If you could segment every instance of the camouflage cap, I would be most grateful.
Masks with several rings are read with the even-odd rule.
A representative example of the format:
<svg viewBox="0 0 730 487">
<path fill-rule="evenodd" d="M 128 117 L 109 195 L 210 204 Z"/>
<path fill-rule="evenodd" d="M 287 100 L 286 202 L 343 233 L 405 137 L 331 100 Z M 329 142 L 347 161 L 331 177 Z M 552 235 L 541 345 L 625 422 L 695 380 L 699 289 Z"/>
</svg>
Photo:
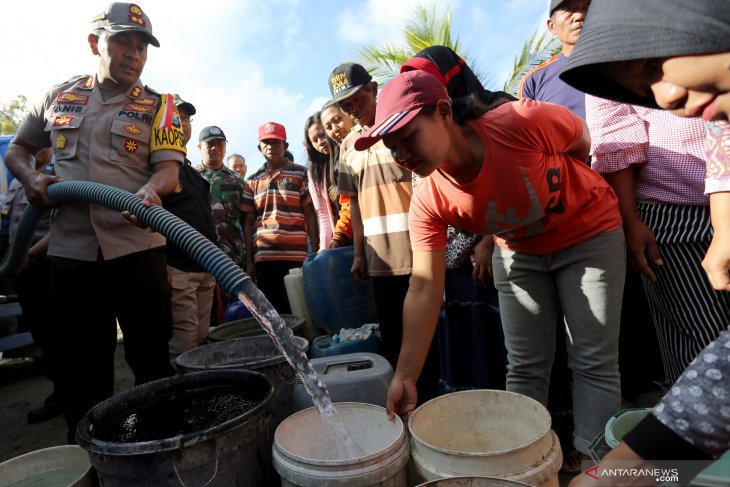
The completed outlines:
<svg viewBox="0 0 730 487">
<path fill-rule="evenodd" d="M 153 36 L 151 22 L 149 18 L 137 4 L 125 3 L 116 2 L 110 4 L 108 10 L 99 14 L 92 19 L 92 29 L 103 29 L 114 34 L 117 33 L 131 31 L 139 31 L 146 35 L 148 42 L 155 47 L 160 47 L 159 41 Z"/>
</svg>

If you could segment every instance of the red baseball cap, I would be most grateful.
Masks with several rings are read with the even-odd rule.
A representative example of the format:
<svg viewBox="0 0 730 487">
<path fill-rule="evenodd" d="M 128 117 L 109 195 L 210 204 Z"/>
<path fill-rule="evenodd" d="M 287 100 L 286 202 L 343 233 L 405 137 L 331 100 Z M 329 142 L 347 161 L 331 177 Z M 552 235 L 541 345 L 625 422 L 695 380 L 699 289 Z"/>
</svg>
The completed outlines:
<svg viewBox="0 0 730 487">
<path fill-rule="evenodd" d="M 284 126 L 278 123 L 272 121 L 265 123 L 259 127 L 259 133 L 258 140 L 261 141 L 267 139 L 276 139 L 286 141 L 286 131 Z"/>
<path fill-rule="evenodd" d="M 439 100 L 449 100 L 450 98 L 444 85 L 433 75 L 421 70 L 405 72 L 395 77 L 385 85 L 378 99 L 374 125 L 365 132 L 355 143 L 355 149 L 361 151 L 367 149 L 379 141 L 382 137 L 403 127 L 422 111 L 424 107 L 434 106 Z"/>
</svg>

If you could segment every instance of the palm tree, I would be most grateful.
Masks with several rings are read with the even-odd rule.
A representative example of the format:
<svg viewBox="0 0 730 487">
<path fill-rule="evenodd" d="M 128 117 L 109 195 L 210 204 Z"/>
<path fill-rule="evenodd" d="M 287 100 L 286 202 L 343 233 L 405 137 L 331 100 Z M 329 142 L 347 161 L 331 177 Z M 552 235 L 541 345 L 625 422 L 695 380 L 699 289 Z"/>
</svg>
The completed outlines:
<svg viewBox="0 0 730 487">
<path fill-rule="evenodd" d="M 403 63 L 425 48 L 434 45 L 443 45 L 451 48 L 461 57 L 466 60 L 474 72 L 479 76 L 479 74 L 460 45 L 458 38 L 452 39 L 451 23 L 452 19 L 450 7 L 446 7 L 446 13 L 442 13 L 437 4 L 433 4 L 430 10 L 420 4 L 416 6 L 410 18 L 403 27 L 404 41 L 403 45 L 386 44 L 379 47 L 368 45 L 358 51 L 360 62 L 381 86 L 399 73 L 400 68 Z"/>
<path fill-rule="evenodd" d="M 512 73 L 508 79 L 504 84 L 503 90 L 515 96 L 516 96 L 520 81 L 526 73 L 543 62 L 549 59 L 561 49 L 561 44 L 558 38 L 552 35 L 549 31 L 545 30 L 538 36 L 538 29 L 528 38 L 518 56 L 515 57 Z"/>
</svg>

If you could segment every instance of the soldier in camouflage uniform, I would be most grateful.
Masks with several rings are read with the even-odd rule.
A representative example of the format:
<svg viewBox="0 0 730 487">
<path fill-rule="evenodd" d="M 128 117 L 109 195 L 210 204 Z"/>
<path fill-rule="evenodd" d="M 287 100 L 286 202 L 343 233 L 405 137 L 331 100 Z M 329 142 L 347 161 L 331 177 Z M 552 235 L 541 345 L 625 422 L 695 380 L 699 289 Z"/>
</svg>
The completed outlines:
<svg viewBox="0 0 730 487">
<path fill-rule="evenodd" d="M 226 254 L 239 265 L 243 267 L 245 260 L 245 248 L 242 227 L 244 220 L 244 214 L 242 210 L 242 199 L 245 183 L 239 175 L 225 166 L 224 161 L 227 140 L 222 130 L 214 125 L 203 129 L 200 134 L 198 147 L 202 155 L 202 166 L 198 169 L 201 174 L 210 184 L 210 191 L 212 212 L 217 234 L 219 238 L 218 245 Z"/>
</svg>

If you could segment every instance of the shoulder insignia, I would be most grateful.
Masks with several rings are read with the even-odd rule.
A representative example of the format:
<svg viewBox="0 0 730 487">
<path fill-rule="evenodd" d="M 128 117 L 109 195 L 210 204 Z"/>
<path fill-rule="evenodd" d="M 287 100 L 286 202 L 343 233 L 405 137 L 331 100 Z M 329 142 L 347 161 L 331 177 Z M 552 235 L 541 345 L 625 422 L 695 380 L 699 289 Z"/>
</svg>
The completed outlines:
<svg viewBox="0 0 730 487">
<path fill-rule="evenodd" d="M 133 135 L 139 135 L 142 131 L 136 124 L 132 123 L 132 124 L 124 126 L 125 131 Z"/>
<path fill-rule="evenodd" d="M 56 98 L 55 102 L 58 104 L 86 105 L 88 102 L 88 95 L 79 94 L 72 92 L 59 92 Z"/>
<path fill-rule="evenodd" d="M 93 75 L 89 75 L 84 83 L 83 82 L 82 88 L 85 89 L 93 89 L 94 81 L 94 77 Z"/>
<path fill-rule="evenodd" d="M 138 148 L 138 144 L 135 140 L 129 139 L 127 139 L 124 143 L 124 148 L 127 152 L 131 153 L 135 153 L 136 152 Z"/>
<path fill-rule="evenodd" d="M 142 88 L 139 86 L 134 86 L 130 91 L 128 95 L 132 98 L 139 98 L 142 92 Z"/>
<path fill-rule="evenodd" d="M 181 184 L 180 181 L 178 181 L 176 186 L 173 191 L 176 194 L 178 194 L 182 193 L 183 189 Z"/>
<path fill-rule="evenodd" d="M 56 137 L 55 141 L 57 150 L 58 149 L 62 149 L 61 150 L 65 148 L 67 141 L 66 137 L 62 134 L 60 134 Z"/>
<path fill-rule="evenodd" d="M 126 105 L 124 108 L 126 110 L 138 112 L 147 113 L 154 111 L 155 108 L 150 106 L 142 105 L 133 102 Z"/>
<path fill-rule="evenodd" d="M 156 105 L 157 101 L 155 98 L 152 98 L 141 97 L 134 99 L 134 103 L 142 105 L 147 105 L 149 106 Z"/>
<path fill-rule="evenodd" d="M 76 75 L 63 82 L 57 84 L 54 86 L 61 86 L 65 84 L 73 83 L 86 78 L 89 76 L 87 75 Z"/>
<path fill-rule="evenodd" d="M 53 122 L 53 126 L 56 127 L 66 126 L 70 125 L 74 117 L 75 116 L 55 116 Z"/>
</svg>

